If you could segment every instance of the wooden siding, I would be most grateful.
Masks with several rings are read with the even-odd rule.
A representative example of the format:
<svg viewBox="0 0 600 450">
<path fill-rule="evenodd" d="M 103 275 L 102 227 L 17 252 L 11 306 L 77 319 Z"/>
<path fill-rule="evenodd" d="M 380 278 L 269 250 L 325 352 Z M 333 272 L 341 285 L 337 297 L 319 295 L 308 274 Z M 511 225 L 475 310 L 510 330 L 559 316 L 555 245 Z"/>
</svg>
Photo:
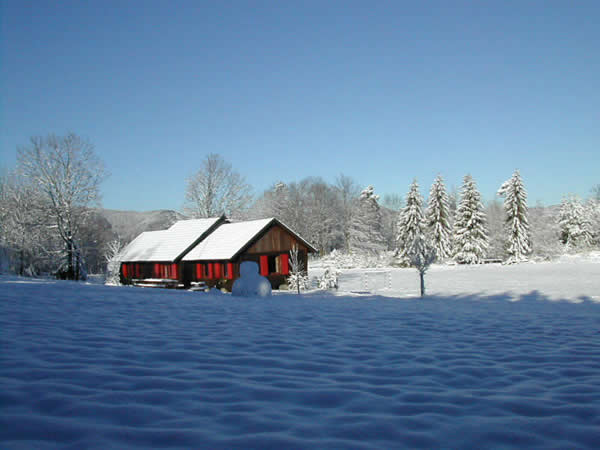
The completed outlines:
<svg viewBox="0 0 600 450">
<path fill-rule="evenodd" d="M 306 246 L 293 237 L 290 233 L 278 225 L 274 225 L 243 253 L 250 254 L 260 254 L 282 252 L 287 252 L 291 249 L 293 245 L 297 245 L 299 250 L 306 252 L 307 250 Z"/>
</svg>

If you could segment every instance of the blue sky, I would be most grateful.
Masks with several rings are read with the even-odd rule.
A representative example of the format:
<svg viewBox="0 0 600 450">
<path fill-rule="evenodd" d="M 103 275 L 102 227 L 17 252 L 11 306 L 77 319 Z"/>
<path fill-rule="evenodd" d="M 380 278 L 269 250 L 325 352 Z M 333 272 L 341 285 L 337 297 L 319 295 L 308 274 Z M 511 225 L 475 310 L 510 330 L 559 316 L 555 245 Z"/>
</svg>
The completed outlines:
<svg viewBox="0 0 600 450">
<path fill-rule="evenodd" d="M 567 192 L 587 197 L 592 186 L 600 182 L 600 7 L 599 1 L 443 1 L 278 2 L 122 1 L 57 2 L 2 1 L 0 13 L 0 167 L 14 167 L 16 146 L 27 144 L 30 136 L 72 131 L 91 140 L 112 175 L 103 185 L 104 207 L 120 210 L 180 209 L 184 201 L 185 183 L 207 153 L 220 153 L 259 193 L 278 180 L 295 181 L 307 176 L 320 176 L 332 183 L 340 172 L 353 177 L 362 185 L 373 184 L 377 193 L 406 193 L 414 176 L 418 179 L 425 195 L 437 172 L 444 175 L 448 187 L 460 185 L 466 172 L 473 175 L 485 200 L 491 198 L 501 183 L 519 167 L 529 193 L 529 202 L 558 203 Z"/>
</svg>

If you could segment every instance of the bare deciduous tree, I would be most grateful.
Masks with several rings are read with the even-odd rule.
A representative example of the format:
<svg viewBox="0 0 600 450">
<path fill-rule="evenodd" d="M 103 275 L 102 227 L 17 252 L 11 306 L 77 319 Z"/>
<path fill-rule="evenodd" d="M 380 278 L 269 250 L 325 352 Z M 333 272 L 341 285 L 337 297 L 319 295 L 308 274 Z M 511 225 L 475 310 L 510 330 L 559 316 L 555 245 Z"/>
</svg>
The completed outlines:
<svg viewBox="0 0 600 450">
<path fill-rule="evenodd" d="M 307 177 L 298 182 L 292 182 L 288 184 L 279 181 L 261 195 L 254 207 L 253 216 L 258 217 L 275 217 L 314 244 L 319 250 L 323 254 L 340 245 L 342 240 L 341 225 L 341 200 L 336 189 L 319 177 Z"/>
<path fill-rule="evenodd" d="M 341 225 L 344 242 L 344 247 L 347 253 L 350 249 L 351 227 L 354 212 L 355 212 L 357 200 L 360 194 L 360 188 L 356 181 L 352 178 L 341 173 L 336 180 L 336 188 L 340 199 L 341 211 Z"/>
<path fill-rule="evenodd" d="M 243 218 L 251 204 L 252 199 L 251 188 L 240 174 L 232 169 L 231 164 L 227 163 L 219 154 L 210 154 L 202 161 L 201 168 L 187 180 L 185 212 L 191 216 L 197 218 L 217 217 L 223 214 L 235 218 Z"/>
<path fill-rule="evenodd" d="M 29 180 L 12 173 L 4 178 L 2 185 L 2 240 L 7 249 L 11 252 L 15 264 L 14 269 L 17 274 L 23 275 L 27 272 L 36 272 L 33 255 L 38 253 L 44 240 L 42 235 L 44 228 L 43 206 L 39 195 Z"/>
<path fill-rule="evenodd" d="M 436 248 L 429 244 L 423 235 L 417 235 L 413 241 L 408 252 L 408 257 L 411 266 L 417 269 L 420 277 L 420 293 L 421 297 L 424 297 L 426 292 L 424 278 L 427 271 L 436 258 Z"/>
<path fill-rule="evenodd" d="M 18 169 L 23 176 L 28 177 L 46 202 L 48 216 L 54 223 L 55 230 L 64 245 L 65 263 L 59 272 L 66 278 L 78 280 L 83 276 L 83 263 L 79 246 L 79 233 L 81 225 L 90 212 L 90 207 L 100 205 L 100 185 L 107 175 L 102 162 L 94 152 L 94 147 L 89 141 L 70 132 L 65 136 L 32 137 L 29 147 L 18 147 L 17 153 Z"/>
<path fill-rule="evenodd" d="M 305 211 L 307 222 L 307 232 L 304 236 L 319 249 L 320 254 L 324 254 L 332 250 L 335 246 L 342 239 L 338 219 L 341 214 L 341 205 L 334 189 L 320 178 L 308 178 L 303 182 L 305 185 Z"/>
<path fill-rule="evenodd" d="M 120 285 L 120 268 L 122 251 L 124 247 L 121 240 L 117 236 L 117 238 L 107 243 L 107 244 L 104 250 L 104 255 L 107 264 L 106 273 L 106 284 L 111 285 Z"/>
<path fill-rule="evenodd" d="M 300 294 L 301 289 L 307 289 L 308 285 L 308 278 L 304 268 L 304 265 L 300 258 L 298 246 L 294 245 L 290 251 L 290 273 L 287 280 L 290 290 L 297 290 L 297 293 Z"/>
</svg>

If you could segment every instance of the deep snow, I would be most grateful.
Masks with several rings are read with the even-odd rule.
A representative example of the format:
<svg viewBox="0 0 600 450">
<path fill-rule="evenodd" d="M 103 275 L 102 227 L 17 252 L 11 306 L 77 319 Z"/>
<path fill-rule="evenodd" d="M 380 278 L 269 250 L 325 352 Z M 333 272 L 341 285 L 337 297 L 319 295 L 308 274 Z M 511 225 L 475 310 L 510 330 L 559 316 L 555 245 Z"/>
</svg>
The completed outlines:
<svg viewBox="0 0 600 450">
<path fill-rule="evenodd" d="M 435 295 L 424 299 L 402 300 L 381 296 L 279 295 L 264 300 L 200 293 L 0 278 L 0 448 L 146 448 L 150 447 L 213 448 L 383 448 L 406 447 L 447 448 L 523 447 L 564 448 L 595 448 L 600 440 L 600 304 L 590 300 L 600 289 L 596 278 L 589 292 L 584 278 L 578 280 L 583 288 L 567 297 L 580 303 L 557 301 L 542 288 L 560 264 L 548 265 L 549 274 L 536 281 L 534 272 L 528 272 L 532 288 L 526 294 L 491 293 L 482 277 L 480 289 L 464 294 Z M 448 279 L 460 279 L 466 269 L 450 267 Z M 495 267 L 497 273 L 513 268 Z"/>
<path fill-rule="evenodd" d="M 566 300 L 575 302 L 589 300 L 600 303 L 600 252 L 595 252 L 585 256 L 563 256 L 558 262 L 527 263 L 508 265 L 495 264 L 483 265 L 461 265 L 457 266 L 433 265 L 425 276 L 427 294 L 437 296 L 463 296 L 467 295 L 488 296 L 499 296 L 514 301 L 531 294 L 551 300 Z M 419 277 L 416 269 L 380 268 L 378 269 L 354 269 L 342 271 L 339 280 L 339 295 L 346 295 L 356 293 L 367 293 L 399 298 L 414 298 L 420 295 Z M 323 268 L 313 263 L 310 276 L 317 277 L 323 273 Z"/>
</svg>

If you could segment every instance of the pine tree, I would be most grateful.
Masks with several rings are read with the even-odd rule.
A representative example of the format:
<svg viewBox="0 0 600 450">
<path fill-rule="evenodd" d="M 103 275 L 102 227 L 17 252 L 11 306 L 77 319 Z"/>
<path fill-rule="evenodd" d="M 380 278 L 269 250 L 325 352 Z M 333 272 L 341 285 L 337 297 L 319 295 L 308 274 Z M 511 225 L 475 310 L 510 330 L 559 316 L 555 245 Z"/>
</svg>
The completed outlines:
<svg viewBox="0 0 600 450">
<path fill-rule="evenodd" d="M 570 196 L 562 201 L 557 222 L 560 229 L 560 240 L 567 248 L 582 247 L 589 246 L 592 242 L 592 235 L 591 224 L 589 220 L 588 215 L 580 200 L 575 196 Z"/>
<path fill-rule="evenodd" d="M 590 225 L 590 231 L 593 241 L 596 245 L 600 245 L 600 201 L 596 198 L 591 198 L 585 203 L 586 216 L 588 221 Z"/>
<path fill-rule="evenodd" d="M 519 171 L 515 170 L 513 176 L 508 180 L 504 182 L 498 191 L 498 195 L 505 197 L 504 203 L 505 217 L 505 227 L 507 235 L 507 252 L 509 256 L 509 262 L 517 262 L 526 259 L 526 256 L 531 253 L 531 245 L 529 224 L 528 219 L 527 196 Z"/>
<path fill-rule="evenodd" d="M 438 259 L 444 259 L 451 256 L 451 234 L 449 204 L 448 197 L 442 176 L 439 174 L 431 187 L 426 214 L 426 218 L 427 228 L 429 233 L 430 243 L 434 248 Z"/>
<path fill-rule="evenodd" d="M 454 226 L 454 259 L 459 263 L 470 264 L 481 263 L 484 257 L 488 244 L 487 232 L 485 222 L 485 216 L 480 194 L 473 179 L 469 174 L 464 177 L 460 202 L 457 208 Z"/>
<path fill-rule="evenodd" d="M 375 194 L 373 186 L 369 186 L 362 191 L 358 201 L 357 208 L 353 216 L 350 231 L 350 250 L 354 253 L 378 254 L 386 250 L 385 239 L 382 232 L 382 220 L 380 208 L 378 202 L 379 196 Z"/>
<path fill-rule="evenodd" d="M 399 253 L 398 257 L 400 265 L 410 266 L 410 251 L 413 244 L 417 238 L 422 239 L 425 234 L 426 224 L 422 208 L 423 200 L 419 190 L 419 186 L 416 178 L 411 185 L 408 193 L 406 197 L 406 204 L 399 214 L 398 225 L 398 233 L 397 238 Z"/>
</svg>

